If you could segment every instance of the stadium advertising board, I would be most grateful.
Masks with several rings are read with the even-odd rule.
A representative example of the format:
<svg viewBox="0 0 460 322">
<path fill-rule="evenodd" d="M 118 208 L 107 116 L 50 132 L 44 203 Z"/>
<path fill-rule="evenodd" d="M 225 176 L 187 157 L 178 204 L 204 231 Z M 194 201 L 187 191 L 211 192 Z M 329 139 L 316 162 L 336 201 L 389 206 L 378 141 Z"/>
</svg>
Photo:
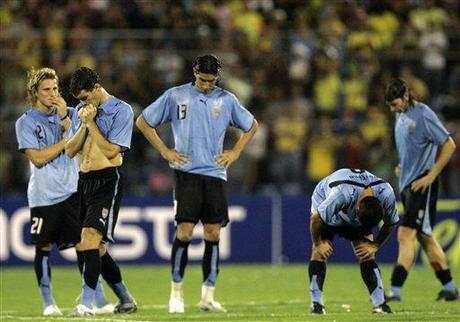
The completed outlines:
<svg viewBox="0 0 460 322">
<path fill-rule="evenodd" d="M 222 231 L 220 247 L 222 262 L 243 263 L 264 262 L 268 263 L 307 262 L 310 255 L 311 243 L 309 232 L 309 197 L 238 197 L 229 199 L 229 214 L 232 222 Z M 116 244 L 111 247 L 111 252 L 120 262 L 142 264 L 168 263 L 174 232 L 173 208 L 171 198 L 125 198 L 116 229 Z M 25 197 L 18 199 L 0 199 L 0 265 L 28 265 L 33 262 L 34 250 L 29 237 L 29 211 Z M 459 234 L 460 200 L 441 200 L 439 203 L 438 222 L 434 230 L 435 235 L 445 249 L 451 263 L 460 264 L 460 238 Z M 334 262 L 356 262 L 349 242 L 336 238 L 334 245 L 334 252 L 330 260 Z M 389 240 L 377 254 L 379 262 L 393 262 L 397 255 L 396 233 Z M 201 238 L 196 238 L 189 247 L 189 257 L 191 261 L 201 261 L 204 246 Z M 61 253 L 55 252 L 53 261 L 57 264 L 70 264 L 76 260 L 73 249 Z M 203 232 L 200 224 L 196 229 L 196 236 L 201 237 Z"/>
</svg>

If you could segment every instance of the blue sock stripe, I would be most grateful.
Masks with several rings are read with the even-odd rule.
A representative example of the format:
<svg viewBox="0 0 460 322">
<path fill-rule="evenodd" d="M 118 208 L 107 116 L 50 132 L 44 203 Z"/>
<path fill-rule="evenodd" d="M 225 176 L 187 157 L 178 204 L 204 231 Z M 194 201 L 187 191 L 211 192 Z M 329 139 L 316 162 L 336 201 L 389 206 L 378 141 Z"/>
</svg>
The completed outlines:
<svg viewBox="0 0 460 322">
<path fill-rule="evenodd" d="M 323 305 L 322 291 L 319 288 L 319 286 L 317 282 L 317 275 L 313 275 L 311 279 L 310 288 L 310 294 L 311 302 L 317 302 Z"/>
<path fill-rule="evenodd" d="M 381 304 L 385 301 L 384 299 L 384 295 L 383 284 L 380 271 L 378 268 L 374 268 L 373 271 L 376 276 L 377 281 L 377 285 L 376 287 L 370 295 L 371 301 L 374 306 L 380 305 Z"/>
<path fill-rule="evenodd" d="M 40 290 L 42 298 L 44 302 L 45 307 L 54 304 L 54 299 L 52 293 L 51 282 L 50 277 L 48 273 L 49 269 L 49 257 L 47 256 L 43 256 L 41 264 L 42 268 L 42 276 L 40 282 Z"/>
<path fill-rule="evenodd" d="M 210 273 L 206 279 L 204 283 L 204 285 L 209 286 L 215 286 L 217 278 L 217 269 L 218 249 L 218 245 L 213 245 L 212 248 L 211 265 L 211 269 Z"/>
<path fill-rule="evenodd" d="M 184 248 L 182 247 L 178 247 L 175 257 L 174 261 L 173 276 L 173 281 L 176 283 L 178 283 L 182 281 L 182 278 L 180 274 L 180 266 L 182 258 L 184 252 Z"/>
<path fill-rule="evenodd" d="M 108 301 L 105 295 L 104 288 L 100 279 L 99 280 L 97 284 L 95 295 L 95 302 L 97 307 L 103 307 L 108 304 Z"/>
</svg>

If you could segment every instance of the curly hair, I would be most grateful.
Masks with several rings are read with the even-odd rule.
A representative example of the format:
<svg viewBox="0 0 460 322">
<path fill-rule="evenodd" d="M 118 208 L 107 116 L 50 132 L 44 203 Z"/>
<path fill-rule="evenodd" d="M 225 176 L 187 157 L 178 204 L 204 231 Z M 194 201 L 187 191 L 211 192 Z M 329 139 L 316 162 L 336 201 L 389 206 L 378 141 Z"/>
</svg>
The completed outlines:
<svg viewBox="0 0 460 322">
<path fill-rule="evenodd" d="M 100 78 L 98 74 L 90 68 L 86 67 L 79 67 L 73 74 L 71 78 L 70 86 L 70 90 L 73 96 L 77 96 L 82 90 L 91 91 L 97 83 L 100 83 Z"/>
<path fill-rule="evenodd" d="M 46 67 L 38 69 L 37 70 L 32 67 L 27 73 L 27 103 L 34 106 L 37 100 L 36 95 L 37 91 L 41 81 L 48 79 L 56 80 L 57 84 L 60 81 L 55 70 L 51 68 Z"/>
</svg>

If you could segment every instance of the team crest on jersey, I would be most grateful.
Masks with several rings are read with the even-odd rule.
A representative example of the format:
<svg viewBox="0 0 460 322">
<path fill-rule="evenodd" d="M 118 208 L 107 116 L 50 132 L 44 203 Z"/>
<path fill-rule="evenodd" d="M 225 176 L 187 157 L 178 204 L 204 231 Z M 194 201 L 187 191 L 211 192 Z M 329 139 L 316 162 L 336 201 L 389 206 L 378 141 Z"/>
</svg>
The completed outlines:
<svg viewBox="0 0 460 322">
<path fill-rule="evenodd" d="M 101 215 L 103 219 L 106 219 L 108 215 L 109 211 L 107 208 L 103 208 L 102 211 Z"/>
<path fill-rule="evenodd" d="M 222 100 L 220 99 L 216 100 L 215 100 L 213 105 L 212 108 L 212 113 L 214 118 L 217 119 L 221 115 L 222 111 Z"/>
</svg>

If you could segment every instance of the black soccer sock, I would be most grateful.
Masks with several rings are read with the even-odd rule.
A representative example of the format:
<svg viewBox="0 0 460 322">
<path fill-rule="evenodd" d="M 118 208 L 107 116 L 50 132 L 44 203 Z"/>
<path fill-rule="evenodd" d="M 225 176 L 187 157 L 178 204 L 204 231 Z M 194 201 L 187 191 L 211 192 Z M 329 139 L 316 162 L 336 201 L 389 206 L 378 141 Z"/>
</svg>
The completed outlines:
<svg viewBox="0 0 460 322">
<path fill-rule="evenodd" d="M 392 273 L 391 280 L 391 286 L 394 287 L 402 287 L 408 275 L 408 271 L 401 265 L 397 264 L 394 268 Z"/>
<path fill-rule="evenodd" d="M 110 284 L 114 284 L 118 283 L 122 281 L 121 273 L 119 267 L 110 255 L 108 251 L 106 251 L 106 252 L 101 258 L 101 274 L 106 282 L 110 285 Z"/>
<path fill-rule="evenodd" d="M 360 267 L 361 273 L 362 278 L 367 287 L 370 294 L 379 286 L 379 282 L 377 274 L 376 275 L 375 270 L 378 270 L 380 275 L 380 272 L 377 264 L 375 260 L 371 259 L 373 260 L 368 260 L 364 262 L 360 263 Z"/>
<path fill-rule="evenodd" d="M 47 271 L 45 272 L 49 278 L 50 281 L 51 279 L 51 269 L 49 263 L 49 259 L 50 251 L 45 251 L 38 248 L 35 249 L 34 268 L 37 280 L 39 286 L 41 286 L 42 279 L 43 275 L 43 270 L 44 266 Z"/>
<path fill-rule="evenodd" d="M 360 263 L 360 267 L 362 278 L 366 285 L 368 289 L 370 296 L 371 301 L 374 306 L 381 305 L 385 300 L 384 295 L 382 278 L 380 270 L 375 260 L 373 258 L 372 260 L 368 260 L 364 262 Z"/>
<path fill-rule="evenodd" d="M 84 255 L 84 270 L 83 275 L 85 283 L 87 286 L 94 290 L 96 289 L 99 277 L 101 273 L 101 260 L 99 254 L 99 249 L 92 249 L 83 251 Z"/>
<path fill-rule="evenodd" d="M 323 285 L 325 280 L 326 272 L 326 263 L 321 261 L 319 261 L 313 260 L 309 262 L 309 275 L 310 283 L 312 282 L 314 277 L 316 277 L 316 282 L 320 291 L 324 290 L 323 289 Z"/>
<path fill-rule="evenodd" d="M 215 285 L 219 271 L 219 241 L 211 241 L 205 240 L 205 249 L 202 264 L 203 280 L 203 284 L 207 286 L 215 286 Z"/>
<path fill-rule="evenodd" d="M 188 247 L 191 241 L 182 241 L 175 237 L 173 244 L 171 258 L 171 268 L 172 278 L 173 282 L 177 283 L 182 282 L 185 270 L 188 260 Z"/>
<path fill-rule="evenodd" d="M 101 273 L 104 279 L 108 284 L 119 299 L 121 303 L 126 303 L 134 301 L 125 284 L 123 283 L 120 269 L 117 263 L 113 259 L 110 255 L 108 251 L 101 257 Z"/>
<path fill-rule="evenodd" d="M 80 274 L 83 274 L 84 264 L 84 255 L 83 251 L 76 251 L 77 258 L 77 262 L 78 268 L 80 272 Z"/>
<path fill-rule="evenodd" d="M 450 268 L 445 270 L 441 270 L 435 271 L 435 274 L 438 279 L 441 283 L 443 286 L 453 280 L 452 279 Z"/>
</svg>

